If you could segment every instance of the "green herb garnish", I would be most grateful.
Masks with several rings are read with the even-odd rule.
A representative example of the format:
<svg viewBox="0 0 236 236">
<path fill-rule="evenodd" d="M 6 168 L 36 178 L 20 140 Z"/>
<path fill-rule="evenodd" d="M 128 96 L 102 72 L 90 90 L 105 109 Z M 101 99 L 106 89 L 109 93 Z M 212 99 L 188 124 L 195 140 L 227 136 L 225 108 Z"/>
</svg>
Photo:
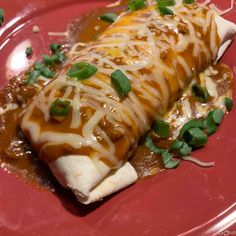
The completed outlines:
<svg viewBox="0 0 236 236">
<path fill-rule="evenodd" d="M 27 84 L 33 84 L 37 81 L 38 77 L 42 74 L 41 73 L 39 70 L 32 70 L 34 71 L 30 71 L 27 78 L 26 83 Z"/>
<path fill-rule="evenodd" d="M 204 124 L 202 120 L 193 119 L 193 120 L 188 121 L 181 129 L 179 133 L 179 138 L 182 138 L 185 132 L 190 129 L 193 128 L 204 128 Z"/>
<path fill-rule="evenodd" d="M 157 0 L 158 6 L 157 4 L 157 8 L 158 10 L 161 15 L 172 15 L 174 14 L 172 10 L 167 7 L 170 6 L 174 6 L 176 4 L 175 0 Z"/>
<path fill-rule="evenodd" d="M 54 54 L 61 51 L 61 45 L 56 43 L 52 43 L 50 46 L 50 51 L 51 49 L 52 54 Z"/>
<path fill-rule="evenodd" d="M 0 28 L 4 22 L 5 18 L 5 12 L 1 7 L 0 10 Z"/>
<path fill-rule="evenodd" d="M 164 165 L 166 169 L 171 169 L 175 168 L 179 165 L 180 161 L 181 160 L 173 159 L 173 155 L 170 153 L 169 152 L 167 149 L 162 155 L 162 160 Z"/>
<path fill-rule="evenodd" d="M 56 73 L 47 67 L 45 65 L 45 67 L 41 69 L 41 75 L 47 78 L 53 78 L 54 77 Z"/>
<path fill-rule="evenodd" d="M 146 4 L 144 0 L 129 0 L 128 3 L 128 9 L 132 11 L 135 11 L 143 8 L 146 7 Z"/>
<path fill-rule="evenodd" d="M 162 120 L 158 120 L 154 121 L 152 128 L 155 133 L 161 137 L 166 138 L 169 136 L 170 128 L 168 123 Z"/>
<path fill-rule="evenodd" d="M 183 0 L 183 3 L 186 4 L 191 4 L 195 2 L 195 0 Z"/>
<path fill-rule="evenodd" d="M 78 62 L 80 63 L 75 63 L 67 73 L 67 75 L 71 78 L 75 78 L 79 80 L 83 80 L 87 79 L 93 75 L 97 72 L 97 68 L 93 65 L 86 62 Z"/>
<path fill-rule="evenodd" d="M 101 14 L 100 19 L 107 22 L 112 23 L 116 20 L 117 16 L 117 14 L 115 13 L 106 13 L 102 15 Z"/>
<path fill-rule="evenodd" d="M 224 101 L 225 106 L 227 110 L 227 111 L 231 111 L 233 107 L 233 103 L 232 99 L 228 98 L 225 98 Z"/>
<path fill-rule="evenodd" d="M 69 114 L 70 110 L 70 108 L 71 102 L 67 100 L 65 101 L 63 101 L 59 99 L 55 100 L 51 106 L 50 111 L 50 115 L 53 116 L 67 116 Z"/>
<path fill-rule="evenodd" d="M 156 146 L 153 142 L 151 138 L 148 136 L 147 137 L 145 142 L 145 146 L 151 151 L 156 154 L 161 154 L 165 152 L 166 151 L 165 149 L 161 149 L 157 147 Z"/>
<path fill-rule="evenodd" d="M 176 151 L 177 151 L 179 155 L 184 156 L 185 156 L 189 155 L 192 151 L 192 149 L 186 142 L 178 140 L 175 140 L 172 145 L 171 148 L 171 150 Z"/>
<path fill-rule="evenodd" d="M 131 85 L 130 81 L 126 75 L 120 70 L 115 70 L 111 75 L 111 80 L 112 84 L 119 95 L 122 97 L 126 96 L 131 90 Z"/>
<path fill-rule="evenodd" d="M 197 84 L 194 84 L 192 87 L 192 93 L 195 98 L 201 102 L 205 103 L 206 102 L 209 100 L 210 96 L 206 88 L 204 88 L 201 86 Z"/>
<path fill-rule="evenodd" d="M 207 135 L 199 128 L 192 128 L 190 129 L 189 129 L 185 132 L 183 137 L 185 141 L 186 141 L 188 145 L 195 148 L 199 148 L 205 146 L 206 143 L 208 138 L 207 139 Z"/>
<path fill-rule="evenodd" d="M 25 53 L 27 58 L 31 56 L 33 52 L 33 51 L 32 47 L 27 47 Z"/>
</svg>

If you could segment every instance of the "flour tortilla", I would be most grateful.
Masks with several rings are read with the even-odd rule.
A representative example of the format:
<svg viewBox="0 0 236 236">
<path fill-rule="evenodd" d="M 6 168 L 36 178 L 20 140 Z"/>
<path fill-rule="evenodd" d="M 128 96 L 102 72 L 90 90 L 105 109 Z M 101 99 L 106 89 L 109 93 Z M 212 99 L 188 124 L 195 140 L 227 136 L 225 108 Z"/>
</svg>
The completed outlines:
<svg viewBox="0 0 236 236">
<path fill-rule="evenodd" d="M 109 195 L 122 189 L 135 182 L 138 178 L 136 173 L 134 169 L 129 162 L 127 162 L 117 170 L 113 170 L 102 162 L 98 160 L 96 161 L 91 158 L 87 156 L 76 156 L 65 156 L 60 158 L 50 165 L 52 171 L 59 182 L 65 187 L 69 188 L 73 191 L 80 202 L 87 204 L 100 200 Z M 216 16 L 216 23 L 218 28 L 218 32 L 221 39 L 221 46 L 218 55 L 217 60 L 219 60 L 226 50 L 232 41 L 232 39 L 236 32 L 236 25 L 226 20 L 219 16 Z"/>
</svg>

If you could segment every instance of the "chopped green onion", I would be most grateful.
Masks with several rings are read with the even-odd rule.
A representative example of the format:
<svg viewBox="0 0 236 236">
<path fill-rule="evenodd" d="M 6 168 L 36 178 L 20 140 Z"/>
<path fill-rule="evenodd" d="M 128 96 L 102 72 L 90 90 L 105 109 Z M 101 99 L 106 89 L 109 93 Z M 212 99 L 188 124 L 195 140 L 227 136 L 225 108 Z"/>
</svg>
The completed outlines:
<svg viewBox="0 0 236 236">
<path fill-rule="evenodd" d="M 199 128 L 191 128 L 186 131 L 184 135 L 184 139 L 187 143 L 188 145 L 192 147 L 199 148 L 205 146 L 206 143 L 208 138 L 207 139 L 207 135 Z"/>
<path fill-rule="evenodd" d="M 183 0 L 183 3 L 186 4 L 191 4 L 195 2 L 195 0 Z"/>
<path fill-rule="evenodd" d="M 166 151 L 162 153 L 163 160 L 162 158 L 163 162 L 163 163 L 166 167 L 167 164 L 172 158 L 173 157 L 172 154 L 171 155 L 167 149 Z"/>
<path fill-rule="evenodd" d="M 148 136 L 147 137 L 145 142 L 145 146 L 151 151 L 156 154 L 161 154 L 165 152 L 167 150 L 161 149 L 157 147 L 156 146 L 153 142 L 151 138 Z"/>
<path fill-rule="evenodd" d="M 158 9 L 160 14 L 163 15 L 174 15 L 173 11 L 170 9 L 166 7 L 163 7 L 159 6 Z"/>
<path fill-rule="evenodd" d="M 209 100 L 210 96 L 206 88 L 204 88 L 201 86 L 197 84 L 194 84 L 192 87 L 192 93 L 195 98 L 201 102 L 205 103 L 206 102 Z"/>
<path fill-rule="evenodd" d="M 47 55 L 43 55 L 42 58 L 43 58 L 43 62 L 47 65 L 53 65 L 54 63 L 54 58 L 51 56 Z"/>
<path fill-rule="evenodd" d="M 215 109 L 213 112 L 212 117 L 215 123 L 218 125 L 220 124 L 224 116 L 224 112 L 223 111 L 219 109 Z"/>
<path fill-rule="evenodd" d="M 170 130 L 169 124 L 166 122 L 162 120 L 157 120 L 155 121 L 154 122 L 152 128 L 155 133 L 161 137 L 165 138 L 169 136 Z"/>
<path fill-rule="evenodd" d="M 117 16 L 117 14 L 115 13 L 106 13 L 102 15 L 101 14 L 100 19 L 107 22 L 112 23 L 116 20 Z"/>
<path fill-rule="evenodd" d="M 53 116 L 67 116 L 69 114 L 70 110 L 70 108 L 71 102 L 67 100 L 65 101 L 63 101 L 59 99 L 57 99 L 51 106 L 50 111 L 50 115 Z"/>
<path fill-rule="evenodd" d="M 175 151 L 179 151 L 183 145 L 184 142 L 182 141 L 176 140 L 172 143 L 171 148 L 171 150 Z"/>
<path fill-rule="evenodd" d="M 146 7 L 146 4 L 144 0 L 129 0 L 128 3 L 128 9 L 132 11 L 135 11 L 143 8 Z"/>
<path fill-rule="evenodd" d="M 209 136 L 216 132 L 217 130 L 217 125 L 213 119 L 213 111 L 209 112 L 209 113 L 204 121 L 204 125 L 206 130 L 206 132 L 208 135 Z"/>
<path fill-rule="evenodd" d="M 50 49 L 53 54 L 58 53 L 56 52 L 60 52 L 61 48 L 61 45 L 56 43 L 52 43 L 50 46 Z"/>
<path fill-rule="evenodd" d="M 224 101 L 225 106 L 227 110 L 227 111 L 231 111 L 233 107 L 233 103 L 232 99 L 228 98 L 225 98 Z"/>
<path fill-rule="evenodd" d="M 65 54 L 64 54 L 60 52 L 55 53 L 57 54 L 52 55 L 52 57 L 55 63 L 63 63 L 66 59 L 66 58 Z"/>
<path fill-rule="evenodd" d="M 175 0 L 157 0 L 158 6 L 165 7 L 169 6 L 173 6 L 177 3 L 176 2 Z"/>
<path fill-rule="evenodd" d="M 162 155 L 162 160 L 164 165 L 166 169 L 171 169 L 175 168 L 179 165 L 180 161 L 180 160 L 173 159 L 172 153 L 171 155 L 167 149 Z"/>
<path fill-rule="evenodd" d="M 126 96 L 131 90 L 131 85 L 130 81 L 126 75 L 120 70 L 115 70 L 111 75 L 111 81 L 114 87 L 118 94 L 122 97 Z"/>
<path fill-rule="evenodd" d="M 187 143 L 183 142 L 183 144 L 181 148 L 179 149 L 179 153 L 181 156 L 185 156 L 189 155 L 192 151 L 192 149 Z"/>
<path fill-rule="evenodd" d="M 34 70 L 30 72 L 27 78 L 26 83 L 27 84 L 34 84 L 39 76 L 41 75 L 41 72 L 38 70 Z"/>
<path fill-rule="evenodd" d="M 1 27 L 4 22 L 5 18 L 5 13 L 3 9 L 1 7 L 0 10 L 0 25 Z"/>
<path fill-rule="evenodd" d="M 193 128 L 204 128 L 204 124 L 202 120 L 192 119 L 194 120 L 191 120 L 184 125 L 181 129 L 179 133 L 179 138 L 182 138 L 185 132 L 190 129 Z"/>
<path fill-rule="evenodd" d="M 36 62 L 34 65 L 35 70 L 40 70 L 44 68 L 46 66 L 44 64 L 40 62 Z"/>
<path fill-rule="evenodd" d="M 30 57 L 32 55 L 33 51 L 32 47 L 27 47 L 25 52 L 26 56 L 26 57 Z"/>
<path fill-rule="evenodd" d="M 49 67 L 45 67 L 41 69 L 41 75 L 42 75 L 47 78 L 53 78 L 54 77 L 56 73 L 48 68 Z"/>
<path fill-rule="evenodd" d="M 176 4 L 175 0 L 157 0 L 158 6 L 157 5 L 159 13 L 162 15 L 172 15 L 174 14 L 172 10 L 166 7 L 170 6 L 174 6 Z"/>
<path fill-rule="evenodd" d="M 173 169 L 179 166 L 180 162 L 180 160 L 174 159 L 172 158 L 165 166 L 166 169 Z"/>
<path fill-rule="evenodd" d="M 175 151 L 179 151 L 178 152 L 181 156 L 185 156 L 189 155 L 192 151 L 192 148 L 186 143 L 182 141 L 181 141 L 178 140 L 174 141 L 171 147 L 171 150 Z"/>
<path fill-rule="evenodd" d="M 97 72 L 97 68 L 95 66 L 85 62 L 80 62 L 75 64 L 74 64 L 71 68 L 67 73 L 67 75 L 71 78 L 77 78 L 78 80 L 82 80 L 87 79 L 93 75 Z"/>
</svg>

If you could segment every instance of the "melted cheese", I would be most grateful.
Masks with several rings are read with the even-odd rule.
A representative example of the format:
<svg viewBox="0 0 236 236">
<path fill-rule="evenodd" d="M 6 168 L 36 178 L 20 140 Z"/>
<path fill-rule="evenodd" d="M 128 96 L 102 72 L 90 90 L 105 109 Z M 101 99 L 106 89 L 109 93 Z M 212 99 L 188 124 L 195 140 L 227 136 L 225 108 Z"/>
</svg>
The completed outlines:
<svg viewBox="0 0 236 236">
<path fill-rule="evenodd" d="M 104 129 L 99 123 L 104 119 L 111 125 L 107 129 L 114 129 L 111 127 L 120 127 L 116 130 L 128 143 L 128 148 L 126 153 L 130 153 L 130 149 L 135 146 L 142 135 L 149 130 L 154 117 L 163 116 L 166 112 L 170 104 L 178 95 L 178 91 L 183 89 L 189 82 L 192 76 L 203 66 L 200 58 L 204 55 L 205 63 L 209 64 L 214 61 L 219 48 L 217 31 L 214 19 L 215 13 L 200 5 L 190 6 L 182 5 L 182 1 L 177 1 L 176 5 L 170 8 L 174 11 L 175 16 L 160 16 L 154 5 L 140 11 L 123 13 L 118 18 L 114 24 L 110 27 L 95 41 L 88 44 L 76 43 L 69 53 L 69 64 L 85 61 L 95 65 L 98 69 L 98 73 L 84 81 L 76 81 L 66 76 L 66 70 L 62 70 L 32 101 L 21 114 L 22 118 L 21 126 L 24 132 L 28 132 L 35 147 L 39 147 L 41 152 L 51 146 L 68 144 L 73 148 L 78 150 L 84 147 L 90 147 L 93 151 L 90 156 L 96 160 L 104 157 L 116 167 L 121 162 L 116 155 L 120 136 L 116 138 L 108 134 L 108 130 Z M 70 101 L 72 105 L 71 115 L 66 118 L 67 122 L 63 130 L 59 125 L 55 125 L 50 117 L 49 111 L 52 104 L 57 98 Z M 122 70 L 130 80 L 132 85 L 132 90 L 127 97 L 121 99 L 110 83 L 110 76 L 113 71 L 118 69 Z M 42 114 L 35 119 L 31 118 L 38 109 Z M 190 61 L 185 58 L 186 52 L 193 55 Z M 186 29 L 185 33 L 180 32 L 178 26 Z M 189 114 L 188 105 L 186 105 L 186 113 Z"/>
</svg>

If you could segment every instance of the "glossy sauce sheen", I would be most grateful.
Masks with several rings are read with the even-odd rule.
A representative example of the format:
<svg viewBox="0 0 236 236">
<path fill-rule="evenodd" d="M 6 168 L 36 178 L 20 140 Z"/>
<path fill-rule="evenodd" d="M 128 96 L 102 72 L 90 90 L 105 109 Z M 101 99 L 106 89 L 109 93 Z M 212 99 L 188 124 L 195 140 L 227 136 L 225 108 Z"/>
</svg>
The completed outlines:
<svg viewBox="0 0 236 236">
<path fill-rule="evenodd" d="M 1 161 L 5 164 L 2 166 L 11 166 L 10 170 L 11 170 L 31 181 L 42 184 L 46 183 L 47 186 L 51 179 L 52 178 L 48 178 L 49 172 L 47 171 L 47 167 L 38 160 L 32 152 L 22 135 L 19 135 L 19 130 L 16 124 L 16 119 L 21 109 L 20 107 L 19 109 L 10 111 L 1 116 L 1 124 L 2 130 L 7 130 L 7 132 L 2 132 L 8 135 L 1 135 L 1 142 L 0 146 L 1 156 Z M 103 32 L 105 28 L 110 24 L 99 21 L 97 16 L 98 16 L 105 10 L 102 10 L 97 12 L 89 14 L 87 17 L 83 18 L 76 23 L 72 25 L 70 31 L 73 37 L 70 37 L 71 44 L 78 41 L 86 42 L 90 41 Z M 143 144 L 139 146 L 139 147 L 130 161 L 137 171 L 140 178 L 144 178 L 148 176 L 156 174 L 163 167 L 159 156 L 149 152 Z M 1 93 L 1 104 L 4 108 L 4 104 L 10 103 L 20 103 L 16 96 L 17 95 L 14 89 L 19 86 L 23 88 L 21 92 L 23 98 L 32 96 L 34 88 L 22 85 L 21 81 L 16 81 L 12 80 L 9 84 Z M 232 76 L 228 68 L 223 66 L 219 66 L 215 69 L 219 70 L 219 75 L 215 76 L 216 80 L 225 74 L 227 75 L 227 79 L 218 86 L 222 94 L 226 94 L 229 89 L 231 89 L 231 82 Z M 168 142 L 161 140 L 156 136 L 156 143 L 160 148 L 162 145 L 169 146 Z M 108 122 L 104 119 L 104 130 Z M 212 104 L 208 104 L 210 109 L 215 106 Z M 89 31 L 85 35 L 83 28 Z M 175 110 L 176 114 L 181 114 L 181 112 Z M 59 152 L 56 156 L 61 155 Z M 117 11 L 121 11 L 119 7 Z M 80 152 L 84 153 L 84 149 Z M 109 12 L 114 10 L 109 9 Z M 167 55 L 163 55 L 164 58 Z M 112 134 L 108 135 L 112 137 Z M 70 152 L 70 147 L 68 147 L 68 148 Z"/>
</svg>

